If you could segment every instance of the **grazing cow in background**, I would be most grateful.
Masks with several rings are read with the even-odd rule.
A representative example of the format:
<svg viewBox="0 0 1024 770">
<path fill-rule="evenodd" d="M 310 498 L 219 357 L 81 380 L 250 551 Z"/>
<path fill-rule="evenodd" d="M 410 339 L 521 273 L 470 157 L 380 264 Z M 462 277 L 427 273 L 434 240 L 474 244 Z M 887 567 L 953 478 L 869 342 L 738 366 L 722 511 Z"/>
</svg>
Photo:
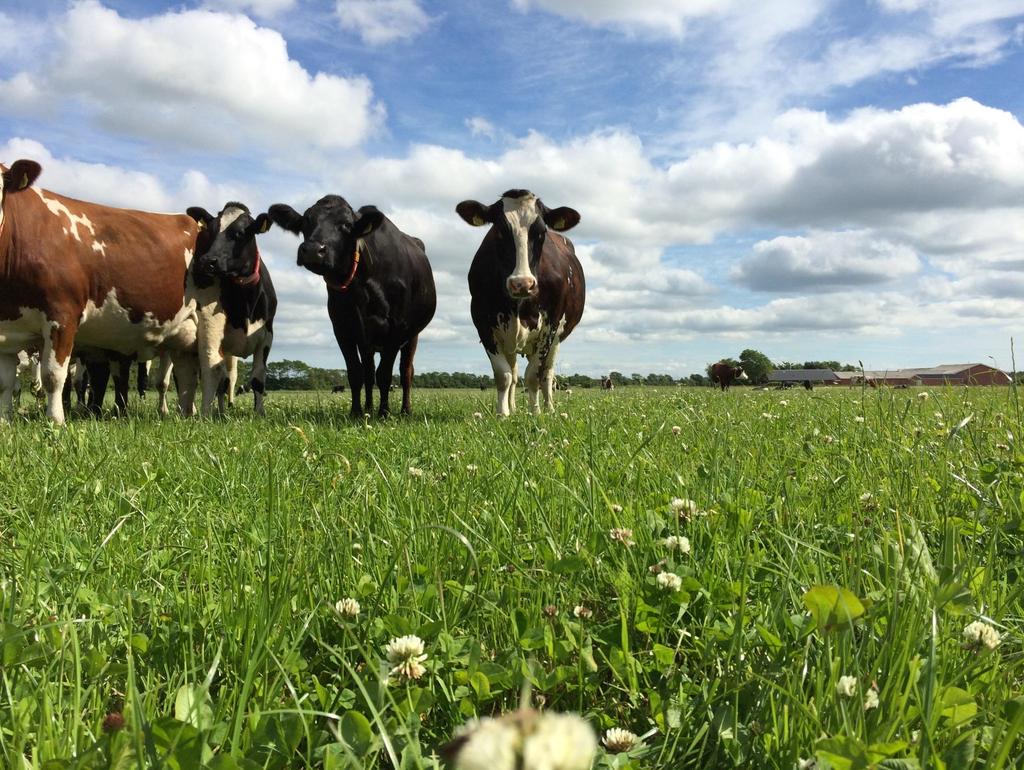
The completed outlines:
<svg viewBox="0 0 1024 770">
<path fill-rule="evenodd" d="M 345 393 L 346 386 L 342 384 L 339 384 L 332 387 L 332 393 Z"/>
<path fill-rule="evenodd" d="M 195 370 L 192 357 L 182 354 L 196 343 L 196 311 L 185 299 L 186 270 L 191 260 L 198 226 L 187 216 L 128 211 L 80 201 L 32 187 L 42 168 L 31 160 L 19 160 L 2 170 L 0 197 L 0 274 L 4 280 L 0 298 L 0 418 L 10 416 L 18 350 L 39 350 L 48 417 L 58 424 L 65 422 L 62 395 L 74 345 L 103 349 L 147 359 L 166 349 L 179 358 L 180 373 Z M 187 387 L 178 400 L 184 412 L 192 411 Z"/>
<path fill-rule="evenodd" d="M 298 264 L 323 277 L 327 287 L 328 310 L 336 339 L 345 360 L 351 396 L 351 416 L 364 414 L 359 398 L 365 385 L 365 411 L 373 409 L 374 353 L 381 354 L 376 370 L 376 382 L 380 396 L 379 416 L 386 417 L 389 412 L 389 395 L 395 359 L 400 354 L 400 377 L 403 393 L 401 413 L 411 414 L 411 393 L 414 371 L 413 362 L 419 335 L 433 317 L 436 307 L 436 294 L 432 270 L 421 241 L 400 231 L 387 217 L 373 206 L 365 206 L 355 212 L 341 196 L 327 195 L 301 214 L 285 204 L 275 204 L 268 209 L 271 219 L 282 228 L 303 237 L 297 256 Z"/>
<path fill-rule="evenodd" d="M 735 381 L 744 381 L 748 379 L 746 374 L 742 367 L 734 367 L 725 361 L 714 364 L 710 369 L 710 378 L 713 384 L 717 384 L 723 391 L 727 390 Z"/>
<path fill-rule="evenodd" d="M 585 299 L 585 279 L 572 243 L 560 233 L 577 225 L 581 216 L 571 208 L 548 209 L 531 191 L 515 189 L 505 192 L 497 203 L 487 206 L 472 200 L 460 202 L 455 210 L 469 225 L 490 227 L 474 257 L 468 276 L 473 320 L 491 363 L 497 392 L 496 413 L 504 417 L 514 410 L 516 384 L 518 380 L 517 355 L 528 357 L 525 381 L 531 413 L 540 412 L 539 396 L 542 391 L 546 410 L 553 411 L 554 365 L 560 343 L 570 334 L 582 317 Z"/>
<path fill-rule="evenodd" d="M 253 355 L 252 383 L 256 414 L 264 414 L 266 368 L 273 339 L 273 323 L 277 307 L 277 297 L 269 271 L 260 256 L 255 236 L 266 232 L 272 224 L 269 216 L 263 212 L 254 218 L 245 204 L 232 201 L 225 204 L 218 215 L 214 216 L 201 207 L 191 207 L 186 211 L 200 226 L 191 273 L 199 292 L 199 319 L 198 344 L 202 391 L 201 415 L 210 415 L 214 396 L 218 397 L 218 411 L 223 416 L 225 396 L 233 403 L 238 358 Z"/>
<path fill-rule="evenodd" d="M 610 376 L 601 379 L 601 388 L 604 390 L 614 390 L 614 382 Z"/>
</svg>

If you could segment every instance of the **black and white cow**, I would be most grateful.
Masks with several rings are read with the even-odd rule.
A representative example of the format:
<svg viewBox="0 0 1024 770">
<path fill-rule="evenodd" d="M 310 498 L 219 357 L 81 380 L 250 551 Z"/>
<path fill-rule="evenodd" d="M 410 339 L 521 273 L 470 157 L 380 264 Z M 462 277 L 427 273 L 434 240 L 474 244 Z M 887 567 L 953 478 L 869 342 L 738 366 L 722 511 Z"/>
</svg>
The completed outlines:
<svg viewBox="0 0 1024 770">
<path fill-rule="evenodd" d="M 471 297 L 471 315 L 492 365 L 497 391 L 496 414 L 507 415 L 514 410 L 515 389 L 518 379 L 517 356 L 523 354 L 528 360 L 525 380 L 531 412 L 539 413 L 541 391 L 547 411 L 553 411 L 554 365 L 559 344 L 570 334 L 582 317 L 585 300 L 585 279 L 572 243 L 560 233 L 573 227 L 581 220 L 578 211 L 565 207 L 550 210 L 533 193 L 519 189 L 506 191 L 497 203 L 487 206 L 475 201 L 462 201 L 455 210 L 469 225 L 490 227 L 475 255 L 468 276 Z"/>
<path fill-rule="evenodd" d="M 261 259 L 255 238 L 269 229 L 272 220 L 264 212 L 254 218 L 245 204 L 229 201 L 215 217 L 200 207 L 191 207 L 186 211 L 200 226 L 191 272 L 199 301 L 198 349 L 202 392 L 201 414 L 210 415 L 214 397 L 218 397 L 219 412 L 223 415 L 225 398 L 230 388 L 233 401 L 234 379 L 237 375 L 235 358 L 253 356 L 252 379 L 256 413 L 263 414 L 267 363 L 273 339 L 273 323 L 277 307 L 277 298 L 269 271 Z"/>
<path fill-rule="evenodd" d="M 374 206 L 365 206 L 355 212 L 343 197 L 328 194 L 301 215 L 288 205 L 274 204 L 268 213 L 279 227 L 304 237 L 297 254 L 298 264 L 323 277 L 327 288 L 328 310 L 335 336 L 345 360 L 352 401 L 350 415 L 363 415 L 362 392 L 365 384 L 365 411 L 372 411 L 375 374 L 374 353 L 381 354 L 375 377 L 380 397 L 379 417 L 389 414 L 389 396 L 395 359 L 400 355 L 400 375 L 403 392 L 402 414 L 411 413 L 411 390 L 414 371 L 413 362 L 419 335 L 433 317 L 436 307 L 436 293 L 432 270 L 422 241 L 404 233 Z"/>
</svg>

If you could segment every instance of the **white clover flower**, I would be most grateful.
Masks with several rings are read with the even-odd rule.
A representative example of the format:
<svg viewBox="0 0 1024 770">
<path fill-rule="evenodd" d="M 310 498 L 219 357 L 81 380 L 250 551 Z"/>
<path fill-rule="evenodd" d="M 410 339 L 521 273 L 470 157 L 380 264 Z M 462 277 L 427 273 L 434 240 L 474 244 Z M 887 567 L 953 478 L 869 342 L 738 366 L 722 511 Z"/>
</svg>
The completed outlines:
<svg viewBox="0 0 1024 770">
<path fill-rule="evenodd" d="M 474 412 L 472 416 L 473 416 L 474 419 L 482 419 L 483 416 L 481 412 Z"/>
<path fill-rule="evenodd" d="M 414 478 L 419 478 L 424 475 L 424 471 L 421 469 L 416 467 L 410 466 L 408 469 L 408 475 Z"/>
<path fill-rule="evenodd" d="M 927 401 L 930 397 L 930 393 L 927 391 L 922 391 L 917 394 L 917 398 L 922 401 Z"/>
<path fill-rule="evenodd" d="M 864 702 L 864 711 L 867 711 L 878 708 L 879 702 L 878 692 L 873 686 L 867 690 Z"/>
<path fill-rule="evenodd" d="M 675 435 L 680 435 L 682 430 L 681 426 L 676 425 L 671 426 L 671 432 Z"/>
<path fill-rule="evenodd" d="M 784 400 L 784 399 L 777 402 L 782 406 L 788 406 L 788 400 Z"/>
<path fill-rule="evenodd" d="M 865 421 L 864 417 L 860 415 L 857 415 L 853 417 L 855 423 L 864 423 Z"/>
<path fill-rule="evenodd" d="M 351 544 L 351 549 L 353 553 L 357 554 L 362 553 L 363 547 L 360 543 L 356 542 Z"/>
<path fill-rule="evenodd" d="M 392 639 L 387 645 L 385 649 L 388 660 L 392 665 L 391 675 L 410 680 L 419 679 L 425 672 L 425 668 L 420 664 L 428 658 L 424 651 L 424 642 L 416 635 L 407 635 Z"/>
<path fill-rule="evenodd" d="M 673 498 L 670 502 L 670 508 L 682 521 L 687 521 L 696 516 L 700 513 L 698 504 L 694 500 L 679 498 Z"/>
<path fill-rule="evenodd" d="M 561 412 L 560 415 L 560 417 L 564 419 L 568 419 L 569 418 L 569 414 L 566 412 Z"/>
<path fill-rule="evenodd" d="M 576 605 L 573 610 L 574 616 L 581 619 L 590 619 L 593 615 L 593 611 L 589 608 L 584 605 Z"/>
<path fill-rule="evenodd" d="M 805 759 L 799 759 L 797 766 L 798 770 L 814 770 L 817 766 L 816 758 L 812 757 Z"/>
<path fill-rule="evenodd" d="M 841 676 L 836 687 L 837 692 L 840 696 L 851 697 L 855 694 L 857 686 L 857 678 L 852 676 Z"/>
<path fill-rule="evenodd" d="M 761 417 L 765 419 L 770 420 L 774 419 L 774 415 L 768 412 L 761 412 Z"/>
<path fill-rule="evenodd" d="M 830 444 L 834 442 L 835 440 L 833 436 L 829 435 L 825 435 L 823 436 L 822 437 L 822 441 L 826 444 Z"/>
<path fill-rule="evenodd" d="M 975 621 L 967 625 L 963 630 L 963 638 L 967 647 L 979 650 L 983 647 L 992 650 L 999 646 L 1001 639 L 1000 633 L 991 625 L 981 621 Z"/>
<path fill-rule="evenodd" d="M 454 754 L 454 767 L 458 770 L 590 770 L 597 747 L 597 741 L 588 723 L 577 715 L 548 713 L 540 714 L 531 710 L 520 710 L 496 719 L 487 718 L 471 723 L 458 732 Z"/>
<path fill-rule="evenodd" d="M 522 739 L 518 726 L 513 722 L 500 719 L 486 718 L 482 720 L 473 720 L 455 733 L 457 741 L 461 736 L 468 736 L 458 749 L 455 758 L 455 766 L 460 770 L 515 770 L 517 763 L 517 756 L 521 747 Z"/>
<path fill-rule="evenodd" d="M 609 531 L 609 536 L 611 540 L 618 542 L 627 547 L 634 545 L 634 542 L 632 538 L 633 534 L 632 530 L 627 528 L 614 528 Z"/>
<path fill-rule="evenodd" d="M 670 535 L 664 539 L 663 544 L 670 550 L 678 550 L 684 554 L 689 554 L 691 549 L 691 545 L 688 537 L 682 536 Z"/>
<path fill-rule="evenodd" d="M 337 613 L 344 618 L 354 618 L 359 615 L 361 608 L 359 602 L 352 598 L 343 598 L 335 603 L 334 608 Z"/>
<path fill-rule="evenodd" d="M 656 579 L 659 586 L 664 590 L 673 592 L 677 592 L 681 590 L 682 580 L 677 574 L 669 572 L 662 572 L 658 574 Z"/>
<path fill-rule="evenodd" d="M 476 472 L 478 470 L 478 466 L 474 464 L 468 464 L 466 467 L 466 471 L 472 473 Z"/>
<path fill-rule="evenodd" d="M 601 742 L 609 752 L 616 753 L 629 752 L 639 741 L 638 735 L 628 730 L 620 728 L 611 728 L 605 732 Z"/>
<path fill-rule="evenodd" d="M 617 513 L 621 513 L 623 509 L 622 505 L 616 504 L 612 504 L 611 507 L 612 512 Z"/>
<path fill-rule="evenodd" d="M 539 716 L 532 732 L 524 738 L 522 754 L 522 770 L 589 770 L 592 765 L 597 743 L 593 730 L 585 720 L 573 714 L 553 714 L 549 713 Z"/>
</svg>

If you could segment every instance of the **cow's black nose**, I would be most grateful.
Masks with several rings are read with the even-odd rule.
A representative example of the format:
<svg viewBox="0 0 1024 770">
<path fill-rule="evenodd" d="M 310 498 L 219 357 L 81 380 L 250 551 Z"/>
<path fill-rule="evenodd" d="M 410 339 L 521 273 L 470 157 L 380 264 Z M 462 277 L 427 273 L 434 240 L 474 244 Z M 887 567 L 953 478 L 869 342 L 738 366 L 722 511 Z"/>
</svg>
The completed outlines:
<svg viewBox="0 0 1024 770">
<path fill-rule="evenodd" d="M 299 264 L 317 263 L 322 262 L 326 255 L 326 245 L 318 242 L 307 241 L 300 245 L 298 252 L 298 260 Z"/>
</svg>

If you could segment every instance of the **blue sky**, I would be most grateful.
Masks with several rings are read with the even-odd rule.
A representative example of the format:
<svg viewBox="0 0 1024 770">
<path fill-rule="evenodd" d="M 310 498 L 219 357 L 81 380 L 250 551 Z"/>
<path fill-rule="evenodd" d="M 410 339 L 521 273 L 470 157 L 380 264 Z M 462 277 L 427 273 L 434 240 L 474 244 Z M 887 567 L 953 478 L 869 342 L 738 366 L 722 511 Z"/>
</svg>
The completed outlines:
<svg viewBox="0 0 1024 770">
<path fill-rule="evenodd" d="M 232 198 L 258 209 L 279 201 L 302 207 L 331 191 L 357 205 L 377 204 L 404 230 L 425 239 L 439 287 L 439 311 L 418 348 L 417 369 L 490 370 L 469 318 L 465 275 L 481 234 L 454 215 L 454 204 L 468 197 L 490 202 L 509 187 L 529 187 L 551 206 L 570 205 L 583 214 L 572 234 L 588 277 L 587 312 L 560 354 L 559 372 L 690 372 L 751 346 L 777 360 L 838 359 L 877 368 L 991 360 L 1009 368 L 1010 338 L 1024 339 L 1024 94 L 1024 0 L 762 0 L 498 0 L 492 3 L 415 0 L 214 0 L 182 3 L 6 0 L 0 13 L 0 161 L 32 156 L 45 166 L 40 186 L 80 198 L 151 210 L 216 209 Z M 326 315 L 324 285 L 296 266 L 294 237 L 272 229 L 260 243 L 282 298 L 273 356 L 341 367 Z"/>
</svg>

